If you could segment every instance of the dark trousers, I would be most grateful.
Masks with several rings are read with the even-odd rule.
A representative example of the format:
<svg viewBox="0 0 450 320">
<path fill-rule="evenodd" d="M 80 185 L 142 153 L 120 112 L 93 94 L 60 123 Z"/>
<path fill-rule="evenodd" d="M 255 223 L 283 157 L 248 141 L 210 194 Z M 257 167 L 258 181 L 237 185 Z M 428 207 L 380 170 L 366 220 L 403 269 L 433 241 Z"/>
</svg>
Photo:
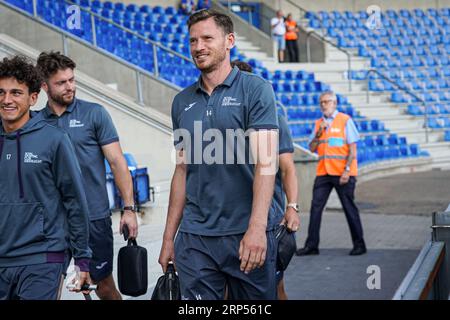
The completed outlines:
<svg viewBox="0 0 450 320">
<path fill-rule="evenodd" d="M 324 176 L 317 176 L 314 183 L 313 192 L 313 199 L 311 205 L 310 219 L 308 231 L 308 237 L 306 241 L 305 246 L 312 248 L 318 248 L 320 237 L 319 237 L 322 213 L 331 192 L 333 188 L 335 188 L 343 207 L 350 230 L 353 243 L 354 246 L 361 246 L 365 247 L 363 236 L 363 231 L 358 209 L 354 201 L 354 193 L 356 181 L 356 178 L 352 176 L 346 184 L 340 186 L 339 182 L 340 176 L 333 176 L 328 175 Z"/>
<path fill-rule="evenodd" d="M 289 62 L 299 62 L 299 51 L 298 47 L 297 40 L 286 40 L 286 50 L 287 48 Z"/>
<path fill-rule="evenodd" d="M 175 258 L 177 270 L 179 277 L 182 300 L 223 300 L 226 286 L 228 291 L 228 300 L 276 300 L 276 276 L 277 242 L 274 231 L 267 231 L 267 247 L 265 263 L 262 267 L 253 270 L 247 274 L 240 270 L 239 246 L 244 234 L 221 236 L 203 236 L 179 231 L 175 240 Z"/>
</svg>

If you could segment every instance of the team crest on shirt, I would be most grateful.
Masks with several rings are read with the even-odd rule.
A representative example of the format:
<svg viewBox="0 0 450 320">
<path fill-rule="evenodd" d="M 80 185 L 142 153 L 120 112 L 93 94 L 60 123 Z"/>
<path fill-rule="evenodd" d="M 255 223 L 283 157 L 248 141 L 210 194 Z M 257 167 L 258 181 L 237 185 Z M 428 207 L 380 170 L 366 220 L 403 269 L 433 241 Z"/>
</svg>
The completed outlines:
<svg viewBox="0 0 450 320">
<path fill-rule="evenodd" d="M 42 163 L 42 161 L 43 160 L 39 159 L 38 155 L 37 155 L 32 152 L 25 152 L 24 155 L 24 163 Z"/>
<path fill-rule="evenodd" d="M 75 119 L 71 119 L 69 122 L 69 126 L 70 128 L 79 127 L 83 127 L 84 125 L 85 124 L 81 123 L 81 121 Z"/>
<path fill-rule="evenodd" d="M 237 99 L 229 96 L 228 97 L 224 97 L 222 101 L 222 106 L 239 106 L 242 104 L 239 102 L 237 102 Z"/>
</svg>

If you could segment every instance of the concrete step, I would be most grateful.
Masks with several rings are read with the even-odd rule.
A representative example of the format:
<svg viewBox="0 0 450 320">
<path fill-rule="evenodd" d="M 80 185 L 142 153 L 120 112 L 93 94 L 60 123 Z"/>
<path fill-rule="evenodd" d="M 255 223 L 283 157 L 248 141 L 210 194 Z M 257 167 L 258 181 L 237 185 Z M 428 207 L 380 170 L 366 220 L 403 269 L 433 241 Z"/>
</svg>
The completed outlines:
<svg viewBox="0 0 450 320">
<path fill-rule="evenodd" d="M 355 91 L 347 92 L 343 91 L 345 92 L 337 92 L 340 94 L 345 95 L 352 104 L 365 103 L 367 103 L 367 97 L 365 92 L 359 92 Z M 385 94 L 381 94 L 373 95 L 373 93 L 370 97 L 370 102 L 377 103 L 389 102 L 389 96 Z"/>
<path fill-rule="evenodd" d="M 348 57 L 346 53 L 337 49 L 330 45 L 328 45 L 326 49 L 326 56 L 331 59 L 342 59 L 346 61 Z M 352 61 L 371 61 L 365 57 L 357 56 L 359 55 L 354 55 L 353 53 L 349 52 L 350 53 L 350 57 Z M 345 49 L 344 49 L 344 50 L 348 51 Z"/>
<path fill-rule="evenodd" d="M 371 109 L 372 108 L 382 108 L 399 107 L 400 109 L 404 109 L 404 108 L 407 104 L 402 103 L 384 102 L 376 103 L 371 101 L 370 103 L 362 103 L 354 104 L 353 106 L 357 108 L 359 110 L 364 110 L 367 108 Z"/>
<path fill-rule="evenodd" d="M 421 148 L 428 151 L 434 157 L 445 156 L 449 156 L 450 158 L 450 142 L 436 142 L 432 143 L 424 143 L 420 144 Z"/>
<path fill-rule="evenodd" d="M 450 168 L 450 156 L 436 156 L 438 157 L 433 157 L 432 166 L 434 168 L 439 168 L 447 170 Z"/>
<path fill-rule="evenodd" d="M 423 122 L 413 120 L 401 119 L 394 120 L 392 119 L 388 119 L 386 120 L 382 120 L 385 124 L 385 127 L 393 132 L 397 132 L 400 130 L 407 130 L 405 129 L 412 130 L 418 130 L 423 128 Z M 380 120 L 382 119 L 376 118 Z"/>
<path fill-rule="evenodd" d="M 327 84 L 331 82 L 347 82 L 348 86 L 347 71 L 341 71 L 343 70 L 339 71 L 321 71 L 315 72 L 315 79 L 319 81 L 321 81 Z M 305 71 L 312 72 L 314 71 L 306 70 Z"/>
<path fill-rule="evenodd" d="M 336 66 L 325 63 L 277 63 L 277 67 L 272 70 L 280 69 L 278 70 L 303 70 L 305 71 L 321 73 L 322 72 L 327 73 L 342 72 L 347 70 L 346 66 L 342 67 L 340 66 L 336 67 Z M 270 71 L 271 70 L 268 65 L 267 67 Z"/>
<path fill-rule="evenodd" d="M 327 63 L 348 63 L 347 57 L 344 53 L 340 52 L 341 54 L 334 53 L 332 54 L 327 55 L 326 59 Z M 370 60 L 366 59 L 366 58 L 350 56 L 350 60 L 352 69 L 354 65 L 358 65 L 363 64 L 366 68 L 370 67 Z"/>
<path fill-rule="evenodd" d="M 327 45 L 327 51 L 330 53 L 341 53 L 341 51 L 335 47 L 330 45 Z M 358 56 L 358 49 L 354 48 L 342 48 L 352 54 L 354 56 Z"/>
<path fill-rule="evenodd" d="M 348 91 L 349 89 L 349 85 L 348 81 L 343 81 L 341 82 L 324 82 L 329 85 L 330 85 L 333 91 L 335 92 L 339 92 Z M 366 84 L 362 83 L 358 83 L 352 82 L 352 90 L 360 92 L 363 91 L 365 91 L 366 87 Z"/>
<path fill-rule="evenodd" d="M 400 109 L 395 107 L 386 107 L 382 108 L 378 107 L 374 107 L 370 108 L 361 108 L 357 109 L 361 114 L 370 118 L 375 118 L 381 120 L 408 120 L 408 118 L 404 118 L 402 114 Z"/>
<path fill-rule="evenodd" d="M 263 66 L 265 66 L 269 63 L 273 63 L 275 58 L 267 56 L 268 55 L 264 53 L 259 51 L 247 50 L 249 51 L 242 51 L 247 58 L 252 59 L 256 59 L 262 62 Z"/>
<path fill-rule="evenodd" d="M 392 120 L 395 121 L 403 121 L 408 122 L 412 121 L 419 122 L 423 123 L 423 118 L 411 116 L 411 115 L 403 113 L 403 109 L 396 107 L 391 107 L 390 109 L 399 111 L 400 112 L 395 115 L 389 114 L 384 114 L 385 110 L 383 110 L 382 114 L 381 114 L 377 116 L 379 120 L 386 121 Z"/>
<path fill-rule="evenodd" d="M 239 51 L 243 52 L 249 50 L 253 51 L 257 51 L 261 49 L 260 48 L 256 46 L 254 46 L 251 42 L 245 41 L 236 41 L 236 46 L 239 50 Z"/>
<path fill-rule="evenodd" d="M 304 70 L 310 72 L 314 72 L 315 74 L 315 79 L 322 81 L 325 83 L 339 81 L 347 81 L 347 70 L 331 70 L 327 71 L 321 70 L 314 70 L 310 67 L 307 68 L 309 69 L 298 69 L 300 70 Z"/>
<path fill-rule="evenodd" d="M 426 138 L 425 131 L 423 128 L 415 129 L 405 129 L 401 129 L 393 130 L 393 133 L 395 133 L 399 135 L 399 136 L 403 136 L 407 137 L 408 143 L 416 143 L 420 144 L 422 143 L 426 143 Z M 432 131 L 430 132 L 429 130 L 428 136 L 429 142 L 439 142 L 443 140 L 443 132 Z"/>
</svg>

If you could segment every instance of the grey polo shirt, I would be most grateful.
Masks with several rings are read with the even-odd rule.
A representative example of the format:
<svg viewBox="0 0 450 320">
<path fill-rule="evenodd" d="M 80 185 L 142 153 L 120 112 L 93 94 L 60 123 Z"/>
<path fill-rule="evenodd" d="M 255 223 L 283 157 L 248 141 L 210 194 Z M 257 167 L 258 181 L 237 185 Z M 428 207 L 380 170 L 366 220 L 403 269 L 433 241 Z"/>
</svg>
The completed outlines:
<svg viewBox="0 0 450 320">
<path fill-rule="evenodd" d="M 249 138 L 229 138 L 230 132 L 264 129 L 278 129 L 278 124 L 274 93 L 270 83 L 256 75 L 240 71 L 236 66 L 222 84 L 216 87 L 210 97 L 201 84 L 201 79 L 177 95 L 174 99 L 172 107 L 172 118 L 174 133 L 174 142 L 177 149 L 182 148 L 188 157 L 186 188 L 186 202 L 179 231 L 208 236 L 219 236 L 243 233 L 247 230 L 252 207 L 253 194 L 254 164 L 249 162 Z M 273 203 L 268 214 L 273 215 L 275 210 Z"/>
<path fill-rule="evenodd" d="M 283 187 L 282 179 L 281 170 L 278 170 L 276 177 L 273 201 L 275 202 L 276 210 L 274 218 L 269 220 L 271 225 L 274 227 L 281 222 L 282 218 L 283 218 L 286 204 L 285 198 L 286 196 Z M 294 148 L 292 139 L 290 134 L 290 130 L 286 121 L 284 117 L 278 114 L 279 128 L 279 155 L 286 153 L 294 153 Z"/>
<path fill-rule="evenodd" d="M 106 186 L 106 181 L 104 156 L 101 147 L 120 140 L 111 118 L 106 110 L 101 105 L 84 101 L 79 99 L 74 99 L 73 103 L 69 105 L 64 113 L 59 117 L 52 112 L 48 105 L 41 111 L 43 116 L 48 122 L 65 130 L 68 134 L 74 146 L 82 173 L 84 187 L 89 208 L 89 217 L 91 221 L 108 217 L 110 215 L 109 204 Z"/>
</svg>

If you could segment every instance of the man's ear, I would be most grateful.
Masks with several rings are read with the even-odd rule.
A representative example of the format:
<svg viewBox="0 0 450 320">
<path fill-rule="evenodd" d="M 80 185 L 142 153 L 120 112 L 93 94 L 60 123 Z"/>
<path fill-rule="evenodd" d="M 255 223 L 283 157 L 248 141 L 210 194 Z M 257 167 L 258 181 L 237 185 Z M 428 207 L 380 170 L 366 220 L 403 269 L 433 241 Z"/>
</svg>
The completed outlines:
<svg viewBox="0 0 450 320">
<path fill-rule="evenodd" d="M 235 35 L 234 33 L 230 33 L 229 35 L 228 33 L 227 40 L 227 48 L 225 49 L 230 50 L 235 46 Z"/>
<path fill-rule="evenodd" d="M 48 91 L 48 86 L 46 82 L 44 82 L 46 81 L 42 82 L 41 88 L 47 93 Z"/>
<path fill-rule="evenodd" d="M 36 92 L 34 92 L 30 94 L 29 102 L 30 106 L 34 106 L 36 103 L 38 99 L 38 95 L 40 95 Z"/>
</svg>

